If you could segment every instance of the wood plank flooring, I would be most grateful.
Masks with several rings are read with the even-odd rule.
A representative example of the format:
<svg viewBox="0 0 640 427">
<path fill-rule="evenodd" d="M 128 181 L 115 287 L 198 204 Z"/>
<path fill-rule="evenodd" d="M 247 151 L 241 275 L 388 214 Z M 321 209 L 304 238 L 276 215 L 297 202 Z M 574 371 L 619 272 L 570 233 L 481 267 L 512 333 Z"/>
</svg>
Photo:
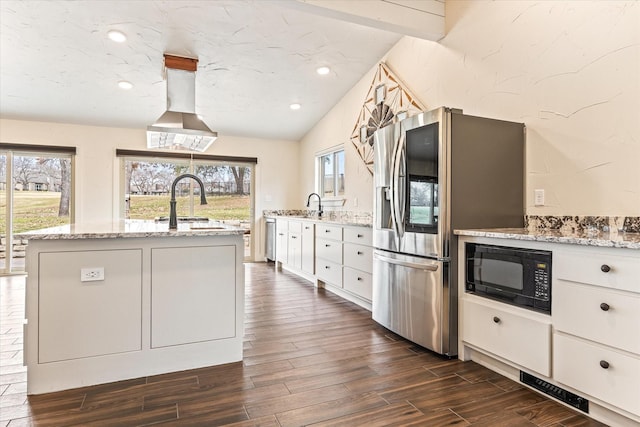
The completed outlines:
<svg viewBox="0 0 640 427">
<path fill-rule="evenodd" d="M 36 396 L 26 396 L 26 370 L 22 365 L 22 320 L 24 316 L 24 277 L 0 277 L 0 426 L 221 426 L 451 426 L 603 426 L 598 423 L 477 364 L 442 358 L 398 337 L 373 322 L 369 312 L 286 272 L 275 272 L 272 264 L 246 264 L 246 309 L 244 362 L 130 380 Z"/>
</svg>

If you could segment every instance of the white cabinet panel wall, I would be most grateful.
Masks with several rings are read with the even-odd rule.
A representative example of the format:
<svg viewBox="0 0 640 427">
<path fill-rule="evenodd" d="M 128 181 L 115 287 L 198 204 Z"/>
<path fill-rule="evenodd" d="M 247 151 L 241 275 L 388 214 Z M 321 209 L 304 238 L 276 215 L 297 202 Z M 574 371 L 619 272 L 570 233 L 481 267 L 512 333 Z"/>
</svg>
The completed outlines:
<svg viewBox="0 0 640 427">
<path fill-rule="evenodd" d="M 140 350 L 142 335 L 142 251 L 138 249 L 128 250 L 102 250 L 41 253 L 39 257 L 39 349 L 38 362 L 43 363 Z M 104 280 L 81 282 L 80 277 L 82 268 L 104 268 Z"/>
<path fill-rule="evenodd" d="M 228 319 L 235 319 L 235 272 L 227 267 L 235 264 L 235 246 L 230 246 L 167 248 L 152 248 L 151 253 L 151 347 L 155 348 L 234 337 L 236 328 L 235 322 Z M 211 271 L 217 272 L 212 276 Z M 188 287 L 181 286 L 188 283 Z"/>
</svg>

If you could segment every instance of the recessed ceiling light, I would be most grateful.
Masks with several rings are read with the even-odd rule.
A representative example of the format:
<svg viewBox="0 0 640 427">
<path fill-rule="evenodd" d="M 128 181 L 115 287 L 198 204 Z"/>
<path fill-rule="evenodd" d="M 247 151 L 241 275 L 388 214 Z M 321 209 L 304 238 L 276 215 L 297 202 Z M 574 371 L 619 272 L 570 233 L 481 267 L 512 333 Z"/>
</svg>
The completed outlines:
<svg viewBox="0 0 640 427">
<path fill-rule="evenodd" d="M 126 41 L 126 35 L 123 33 L 119 31 L 115 30 L 110 30 L 107 34 L 109 38 L 110 39 L 115 42 L 121 43 L 125 41 Z"/>
<path fill-rule="evenodd" d="M 301 109 L 301 104 L 297 103 L 292 103 L 294 104 L 290 104 L 290 109 L 294 110 L 298 110 Z"/>
<path fill-rule="evenodd" d="M 127 81 L 120 81 L 119 80 L 118 85 L 121 89 L 128 90 L 133 88 L 133 84 Z"/>
<path fill-rule="evenodd" d="M 330 68 L 326 66 L 322 66 L 322 67 L 317 68 L 316 72 L 320 75 L 326 75 L 330 73 Z"/>
</svg>

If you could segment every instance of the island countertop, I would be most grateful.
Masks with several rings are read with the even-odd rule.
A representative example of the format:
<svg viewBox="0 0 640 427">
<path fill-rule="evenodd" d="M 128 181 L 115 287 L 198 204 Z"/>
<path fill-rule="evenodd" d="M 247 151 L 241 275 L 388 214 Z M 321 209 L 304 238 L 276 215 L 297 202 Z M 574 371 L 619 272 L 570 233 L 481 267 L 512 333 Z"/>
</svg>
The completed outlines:
<svg viewBox="0 0 640 427">
<path fill-rule="evenodd" d="M 242 228 L 231 226 L 214 221 L 204 222 L 178 223 L 178 230 L 169 230 L 169 222 L 158 222 L 151 220 L 120 220 L 112 222 L 97 222 L 77 224 L 69 224 L 16 234 L 17 238 L 32 240 L 67 240 L 90 239 L 135 238 L 160 237 L 220 236 L 227 235 L 242 235 L 246 231 Z"/>
<path fill-rule="evenodd" d="M 622 248 L 633 249 L 640 249 L 640 233 L 619 232 L 616 230 L 608 232 L 596 231 L 569 231 L 553 229 L 501 228 L 494 229 L 477 229 L 455 230 L 455 235 L 465 236 L 486 237 L 530 241 L 571 244 L 589 246 Z"/>
</svg>

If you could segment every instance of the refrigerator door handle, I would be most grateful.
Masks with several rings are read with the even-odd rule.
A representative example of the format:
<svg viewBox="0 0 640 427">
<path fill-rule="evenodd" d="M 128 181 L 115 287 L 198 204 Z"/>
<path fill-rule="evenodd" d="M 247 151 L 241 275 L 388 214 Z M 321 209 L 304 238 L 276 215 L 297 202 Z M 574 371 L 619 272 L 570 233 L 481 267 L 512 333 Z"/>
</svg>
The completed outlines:
<svg viewBox="0 0 640 427">
<path fill-rule="evenodd" d="M 426 271 L 438 271 L 438 265 L 428 265 L 424 264 L 405 261 L 401 261 L 396 259 L 380 255 L 375 252 L 374 258 L 387 263 L 398 265 L 406 267 L 418 269 Z"/>
<path fill-rule="evenodd" d="M 397 248 L 400 249 L 400 240 L 404 234 L 403 223 L 403 214 L 401 210 L 401 183 L 400 185 L 401 178 L 400 174 L 402 161 L 403 147 L 403 138 L 400 136 L 395 146 L 395 150 L 393 156 L 393 167 L 392 180 L 393 184 L 392 188 L 393 202 L 393 206 L 394 228 L 396 232 L 396 237 L 398 240 Z"/>
</svg>

